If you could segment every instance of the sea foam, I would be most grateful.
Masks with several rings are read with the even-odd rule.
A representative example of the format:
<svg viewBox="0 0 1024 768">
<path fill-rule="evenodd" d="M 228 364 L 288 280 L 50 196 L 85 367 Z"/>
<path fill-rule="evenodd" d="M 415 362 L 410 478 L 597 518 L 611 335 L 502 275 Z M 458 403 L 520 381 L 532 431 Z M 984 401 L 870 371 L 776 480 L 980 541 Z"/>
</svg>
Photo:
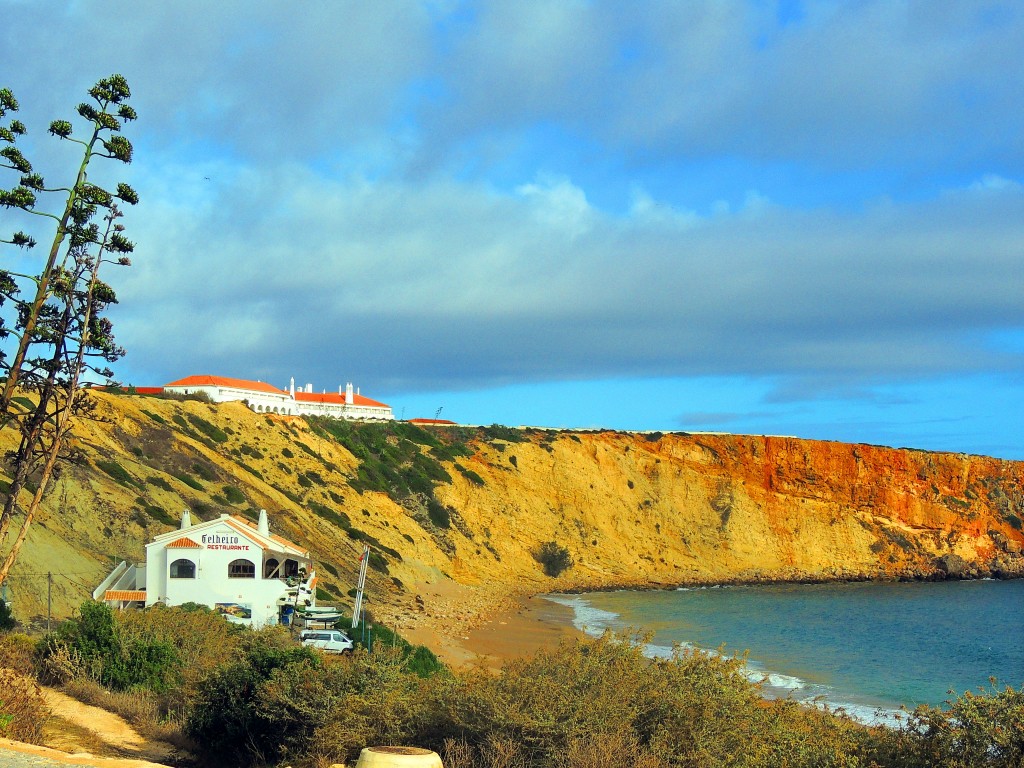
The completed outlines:
<svg viewBox="0 0 1024 768">
<path fill-rule="evenodd" d="M 747 679 L 762 686 L 762 694 L 769 699 L 791 698 L 806 706 L 826 707 L 832 712 L 841 711 L 854 720 L 870 725 L 885 725 L 898 728 L 905 720 L 905 714 L 899 710 L 863 702 L 850 701 L 827 686 L 812 684 L 798 677 L 764 669 L 757 661 L 748 661 L 742 672 Z M 545 599 L 571 608 L 574 612 L 573 625 L 576 629 L 592 637 L 599 637 L 609 630 L 623 630 L 627 629 L 617 613 L 594 607 L 583 597 L 576 595 L 546 595 Z M 696 649 L 715 656 L 721 655 L 718 650 L 700 648 L 689 643 L 679 643 L 674 646 L 652 643 L 646 643 L 643 648 L 644 655 L 652 659 L 669 660 L 679 650 Z"/>
</svg>

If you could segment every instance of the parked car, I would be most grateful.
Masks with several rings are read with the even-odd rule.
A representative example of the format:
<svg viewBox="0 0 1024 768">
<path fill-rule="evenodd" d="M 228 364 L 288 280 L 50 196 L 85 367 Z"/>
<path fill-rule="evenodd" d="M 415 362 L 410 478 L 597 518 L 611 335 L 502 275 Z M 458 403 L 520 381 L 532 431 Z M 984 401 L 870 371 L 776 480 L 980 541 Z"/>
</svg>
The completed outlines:
<svg viewBox="0 0 1024 768">
<path fill-rule="evenodd" d="M 343 632 L 339 630 L 305 630 L 300 634 L 302 646 L 318 648 L 327 653 L 341 654 L 351 652 L 354 647 L 353 641 Z"/>
</svg>

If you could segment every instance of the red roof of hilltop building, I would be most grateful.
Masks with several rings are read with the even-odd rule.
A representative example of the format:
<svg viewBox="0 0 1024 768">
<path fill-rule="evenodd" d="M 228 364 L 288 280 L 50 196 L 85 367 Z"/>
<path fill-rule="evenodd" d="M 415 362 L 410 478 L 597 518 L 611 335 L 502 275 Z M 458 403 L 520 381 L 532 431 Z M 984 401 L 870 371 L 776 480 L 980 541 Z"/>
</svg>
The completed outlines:
<svg viewBox="0 0 1024 768">
<path fill-rule="evenodd" d="M 295 401 L 345 405 L 346 403 L 345 396 L 337 393 L 309 393 L 296 390 L 295 395 Z M 353 405 L 387 408 L 386 404 L 374 400 L 353 392 Z"/>
<path fill-rule="evenodd" d="M 264 382 L 252 381 L 212 375 L 193 375 L 175 381 L 165 385 L 165 387 L 210 386 L 228 387 L 253 391 L 259 391 L 273 394 L 284 395 L 289 393 Z"/>
</svg>

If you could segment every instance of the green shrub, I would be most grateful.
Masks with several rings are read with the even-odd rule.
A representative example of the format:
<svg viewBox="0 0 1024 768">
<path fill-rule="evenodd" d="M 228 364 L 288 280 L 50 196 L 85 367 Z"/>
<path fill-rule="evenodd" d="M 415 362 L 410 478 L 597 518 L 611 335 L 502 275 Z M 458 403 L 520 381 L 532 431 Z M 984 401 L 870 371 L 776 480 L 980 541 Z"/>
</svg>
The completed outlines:
<svg viewBox="0 0 1024 768">
<path fill-rule="evenodd" d="M 210 439 L 217 443 L 223 443 L 228 440 L 228 436 L 224 430 L 199 416 L 194 414 L 188 414 L 187 419 L 193 426 Z"/>
<path fill-rule="evenodd" d="M 192 470 L 202 479 L 206 481 L 212 481 L 216 480 L 217 476 L 213 468 L 208 464 L 204 462 L 194 462 L 191 466 Z"/>
<path fill-rule="evenodd" d="M 122 485 L 134 487 L 138 487 L 139 483 L 116 461 L 96 460 L 97 467 L 117 482 Z"/>
<path fill-rule="evenodd" d="M 43 728 L 51 713 L 38 683 L 27 675 L 12 669 L 0 668 L 0 736 L 14 740 L 32 744 L 41 744 L 43 740 Z M 12 764 L 28 763 L 35 760 L 27 755 L 21 755 L 23 761 L 13 757 L 17 753 L 4 751 L 11 756 Z"/>
<path fill-rule="evenodd" d="M 369 567 L 383 574 L 389 574 L 389 571 L 386 559 L 377 551 L 371 550 L 369 557 Z"/>
<path fill-rule="evenodd" d="M 239 452 L 243 455 L 249 456 L 256 459 L 260 459 L 264 458 L 263 454 L 256 448 L 246 443 L 239 446 Z"/>
<path fill-rule="evenodd" d="M 310 456 L 319 459 L 320 457 L 319 453 L 303 441 L 297 439 L 293 441 L 293 445 L 294 444 Z"/>
<path fill-rule="evenodd" d="M 432 523 L 441 528 L 449 528 L 451 524 L 450 510 L 439 502 L 432 498 L 428 500 L 427 506 L 428 516 Z"/>
<path fill-rule="evenodd" d="M 182 471 L 177 472 L 172 472 L 172 477 L 173 476 L 193 489 L 201 491 L 204 490 L 203 484 L 187 473 Z"/>
<path fill-rule="evenodd" d="M 506 442 L 513 443 L 525 442 L 527 439 L 525 431 L 497 424 L 493 424 L 480 430 L 482 437 L 491 442 L 495 440 L 502 440 Z"/>
<path fill-rule="evenodd" d="M 168 526 L 174 526 L 178 523 L 173 517 L 162 508 L 155 505 L 145 504 L 143 508 L 144 513 L 153 519 Z"/>
<path fill-rule="evenodd" d="M 141 412 L 152 420 L 162 425 L 166 425 L 166 420 L 161 415 L 145 410 Z"/>
<path fill-rule="evenodd" d="M 240 461 L 239 460 L 238 465 L 251 474 L 260 479 L 263 480 L 264 478 L 261 472 L 257 469 L 244 462 Z"/>
<path fill-rule="evenodd" d="M 173 487 L 164 479 L 158 476 L 151 476 L 146 479 L 147 483 L 166 491 L 173 491 Z"/>
<path fill-rule="evenodd" d="M 321 503 L 316 501 L 310 501 L 308 505 L 313 512 L 324 519 L 332 523 L 343 530 L 349 530 L 352 526 L 349 517 L 343 512 L 333 510 Z"/>
<path fill-rule="evenodd" d="M 534 559 L 541 564 L 545 574 L 551 577 L 557 577 L 566 570 L 572 568 L 574 563 L 568 549 L 551 540 L 540 545 L 533 553 Z"/>
<path fill-rule="evenodd" d="M 285 633 L 265 630 L 246 637 L 241 659 L 223 666 L 199 686 L 195 702 L 186 724 L 186 730 L 202 747 L 204 755 L 212 764 L 239 766 L 277 762 L 288 753 L 307 749 L 309 740 L 316 728 L 326 722 L 327 716 L 342 700 L 329 685 L 318 655 L 310 649 L 293 646 Z"/>
<path fill-rule="evenodd" d="M 0 599 L 0 632 L 8 632 L 13 629 L 14 629 L 17 623 L 8 604 L 4 600 Z"/>
<path fill-rule="evenodd" d="M 475 485 L 484 486 L 485 482 L 481 476 L 473 470 L 465 468 L 460 465 L 456 464 L 456 467 L 463 476 Z"/>
<path fill-rule="evenodd" d="M 39 652 L 44 669 L 48 658 L 70 651 L 81 662 L 82 671 L 104 685 L 117 690 L 126 690 L 134 686 L 139 686 L 158 692 L 166 691 L 175 679 L 177 658 L 174 642 L 167 640 L 159 640 L 143 636 L 122 637 L 118 629 L 112 609 L 104 603 L 89 601 L 80 606 L 78 617 L 70 619 L 59 626 L 56 631 L 44 637 Z"/>
<path fill-rule="evenodd" d="M 224 495 L 226 499 L 230 504 L 235 505 L 243 503 L 246 501 L 246 496 L 237 487 L 230 485 L 224 485 Z"/>
</svg>

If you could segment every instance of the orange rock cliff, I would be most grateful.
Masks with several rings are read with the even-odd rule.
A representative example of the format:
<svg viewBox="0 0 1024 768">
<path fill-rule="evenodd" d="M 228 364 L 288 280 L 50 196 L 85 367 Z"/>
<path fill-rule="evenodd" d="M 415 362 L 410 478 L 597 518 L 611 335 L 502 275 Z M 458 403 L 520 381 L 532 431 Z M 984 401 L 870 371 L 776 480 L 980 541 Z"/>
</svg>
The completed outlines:
<svg viewBox="0 0 1024 768">
<path fill-rule="evenodd" d="M 300 419 L 259 416 L 243 406 L 96 393 L 101 420 L 82 423 L 76 430 L 77 458 L 53 484 L 7 585 L 17 616 L 25 621 L 45 614 L 48 578 L 54 616 L 68 615 L 119 560 L 142 562 L 146 541 L 175 525 L 185 507 L 201 520 L 226 512 L 254 517 L 262 507 L 269 511 L 272 529 L 312 550 L 325 597 L 346 605 L 364 541 L 375 551 L 368 589 L 372 608 L 385 619 L 423 613 L 421 593 L 430 585 L 451 580 L 484 597 L 466 614 L 481 613 L 503 595 L 556 590 L 737 581 L 1024 576 L 1024 463 L 985 457 L 763 436 L 446 429 L 448 438 L 460 441 L 460 453 L 436 452 L 424 441 L 402 459 L 406 467 L 423 463 L 446 470 L 431 493 L 390 494 L 370 489 L 369 476 L 386 477 L 402 467 L 372 469 L 331 437 Z M 545 576 L 532 554 L 544 542 L 555 541 L 571 553 L 575 565 L 556 579 Z M 396 433 L 379 437 L 387 445 L 413 445 Z"/>
</svg>

